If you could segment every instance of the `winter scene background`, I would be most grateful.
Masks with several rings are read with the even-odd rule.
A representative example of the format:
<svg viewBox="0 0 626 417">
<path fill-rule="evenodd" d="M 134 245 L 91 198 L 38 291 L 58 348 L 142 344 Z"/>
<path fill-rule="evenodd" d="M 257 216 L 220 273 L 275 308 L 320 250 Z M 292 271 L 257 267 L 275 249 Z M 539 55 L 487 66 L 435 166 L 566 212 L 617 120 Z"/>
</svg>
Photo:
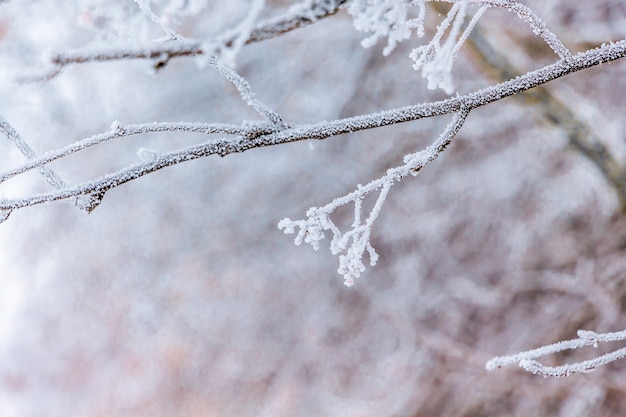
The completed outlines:
<svg viewBox="0 0 626 417">
<path fill-rule="evenodd" d="M 310 139 L 176 164 L 110 189 L 88 216 L 67 200 L 15 209 L 0 227 L 0 416 L 113 416 L 622 416 L 626 414 L 626 365 L 623 360 L 563 378 L 542 377 L 515 365 L 489 370 L 485 366 L 493 358 L 576 338 L 579 329 L 602 333 L 623 331 L 626 305 L 626 146 L 626 61 L 618 60 L 579 71 L 535 88 L 472 110 L 447 149 L 418 173 L 394 183 L 378 211 L 376 191 L 362 198 L 363 219 L 376 210 L 368 242 L 379 257 L 373 266 L 367 249 L 362 258 L 365 268 L 348 288 L 328 229 L 318 251 L 277 227 L 283 218 L 305 219 L 309 207 L 322 207 L 396 168 L 436 140 L 455 118 L 450 114 L 337 135 L 323 140 Z M 561 60 L 542 35 L 510 9 L 509 0 L 430 2 L 395 0 L 312 1 L 102 0 L 0 0 L 0 114 L 38 156 L 95 135 L 153 122 L 221 123 L 238 126 L 263 119 L 223 74 L 241 74 L 260 101 L 289 125 L 314 124 L 465 95 Z M 183 131 L 165 131 L 118 137 L 46 164 L 71 187 L 164 155 L 221 136 Z M 521 0 L 573 54 L 626 39 L 626 1 Z M 217 54 L 217 68 L 206 54 L 168 58 L 96 60 L 54 68 L 54 57 L 65 51 L 121 50 L 219 39 L 224 33 L 248 33 L 259 23 L 317 6 L 340 9 L 320 19 L 311 11 L 306 25 L 249 45 L 238 36 Z M 417 67 L 413 51 L 431 41 L 447 17 L 450 31 L 476 25 L 449 64 L 434 68 L 445 78 L 441 84 Z M 13 201 L 55 191 L 36 168 L 0 183 L 0 201 Z M 619 341 L 543 356 L 540 362 L 551 367 L 577 363 L 620 349 Z M 28 161 L 4 126 L 0 147 L 0 172 L 8 172 Z M 355 202 L 334 209 L 331 219 L 344 233 L 352 228 Z M 424 10 L 424 35 L 399 23 L 418 18 Z M 598 141 L 592 154 L 576 145 L 577 136 Z M 389 20 L 366 26 L 377 15 Z"/>
</svg>

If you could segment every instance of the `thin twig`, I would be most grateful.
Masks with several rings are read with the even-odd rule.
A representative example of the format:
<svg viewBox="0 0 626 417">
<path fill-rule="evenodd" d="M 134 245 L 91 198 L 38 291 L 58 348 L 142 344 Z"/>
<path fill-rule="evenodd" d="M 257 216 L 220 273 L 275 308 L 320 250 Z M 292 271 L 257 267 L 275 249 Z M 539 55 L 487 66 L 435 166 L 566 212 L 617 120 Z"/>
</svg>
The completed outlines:
<svg viewBox="0 0 626 417">
<path fill-rule="evenodd" d="M 208 64 L 222 75 L 236 87 L 244 101 L 262 116 L 269 122 L 274 125 L 283 126 L 284 123 L 280 115 L 275 112 L 257 98 L 248 82 L 232 69 L 218 63 L 216 57 L 210 57 Z"/>
</svg>

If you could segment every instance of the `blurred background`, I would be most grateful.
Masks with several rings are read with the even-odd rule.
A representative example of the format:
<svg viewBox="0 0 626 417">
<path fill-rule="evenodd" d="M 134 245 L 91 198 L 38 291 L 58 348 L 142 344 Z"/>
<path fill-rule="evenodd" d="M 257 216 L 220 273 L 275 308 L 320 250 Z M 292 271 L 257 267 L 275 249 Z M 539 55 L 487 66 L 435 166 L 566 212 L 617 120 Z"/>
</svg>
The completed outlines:
<svg viewBox="0 0 626 417">
<path fill-rule="evenodd" d="M 544 106 L 529 95 L 506 99 L 473 111 L 448 150 L 422 173 L 393 187 L 373 230 L 372 243 L 381 257 L 351 288 L 344 287 L 328 245 L 316 253 L 308 246 L 298 247 L 276 227 L 280 218 L 302 219 L 308 207 L 322 205 L 402 163 L 402 156 L 431 144 L 451 118 L 439 117 L 324 140 L 260 149 L 223 158 L 211 157 L 168 168 L 109 191 L 100 206 L 88 217 L 66 201 L 19 210 L 0 226 L 0 416 L 43 416 L 468 416 L 622 416 L 626 414 L 626 365 L 619 361 L 592 373 L 548 380 L 511 367 L 487 373 L 484 363 L 493 357 L 576 337 L 576 330 L 615 331 L 626 328 L 626 221 L 616 188 L 589 158 L 569 145 L 572 126 L 590 130 L 619 164 L 625 164 L 626 62 L 618 61 L 571 75 L 546 85 L 544 94 L 570 113 L 567 126 L 546 116 Z M 174 59 L 156 74 L 147 60 L 73 65 L 48 82 L 17 84 L 15 78 L 46 70 L 44 56 L 54 50 L 143 43 L 163 35 L 132 1 L 76 0 L 20 0 L 0 3 L 0 112 L 39 154 L 109 129 L 115 119 L 123 124 L 166 121 L 239 123 L 257 118 L 227 81 L 192 58 Z M 443 92 L 426 90 L 426 82 L 411 68 L 410 51 L 428 40 L 414 37 L 383 58 L 384 41 L 367 50 L 359 45 L 366 34 L 354 31 L 350 16 L 344 11 L 313 25 L 242 49 L 235 69 L 249 81 L 260 99 L 292 123 L 312 123 L 445 98 Z M 494 50 L 486 56 L 474 38 L 462 51 L 452 71 L 459 95 L 494 84 L 501 71 L 487 62 L 501 53 L 519 75 L 557 60 L 527 25 L 505 10 L 489 9 L 481 19 L 480 30 Z M 525 0 L 574 53 L 626 37 L 626 1 L 620 0 L 585 2 Z M 68 183 L 79 183 L 138 162 L 137 149 L 144 147 L 164 152 L 207 140 L 202 135 L 165 133 L 124 138 L 86 150 L 51 165 Z M 154 3 L 154 11 L 171 17 L 172 25 L 187 38 L 205 39 L 231 28 L 245 17 L 249 2 L 170 1 Z M 36 171 L 1 184 L 0 197 L 13 198 L 51 190 Z M 8 140 L 0 140 L 0 171 L 22 164 L 24 158 Z M 597 356 L 610 346 L 556 355 L 543 362 L 556 365 Z M 268 1 L 262 17 L 273 16 L 291 5 L 286 1 Z M 428 9 L 430 36 L 446 9 Z M 350 209 L 337 213 L 337 221 L 346 228 L 351 222 Z"/>
</svg>

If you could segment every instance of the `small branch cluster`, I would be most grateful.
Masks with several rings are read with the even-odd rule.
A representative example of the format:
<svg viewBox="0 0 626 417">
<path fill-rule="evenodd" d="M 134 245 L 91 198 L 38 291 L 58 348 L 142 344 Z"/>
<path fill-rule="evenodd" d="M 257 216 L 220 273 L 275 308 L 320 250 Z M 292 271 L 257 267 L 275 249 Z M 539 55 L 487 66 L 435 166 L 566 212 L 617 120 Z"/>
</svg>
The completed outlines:
<svg viewBox="0 0 626 417">
<path fill-rule="evenodd" d="M 428 89 L 442 88 L 448 95 L 453 92 L 451 71 L 454 60 L 463 44 L 488 6 L 484 5 L 475 13 L 470 22 L 461 35 L 459 36 L 467 11 L 467 1 L 462 1 L 453 4 L 447 16 L 438 28 L 434 37 L 427 45 L 416 48 L 411 52 L 410 57 L 414 62 L 413 68 L 417 70 L 422 69 L 422 77 L 428 80 Z M 451 24 L 450 32 L 442 46 L 441 42 L 443 35 Z"/>
<path fill-rule="evenodd" d="M 314 207 L 308 210 L 306 219 L 296 221 L 286 218 L 280 221 L 278 227 L 288 234 L 293 234 L 299 229 L 295 239 L 295 244 L 300 245 L 303 241 L 310 244 L 317 251 L 320 246 L 320 241 L 325 238 L 325 231 L 330 230 L 333 236 L 330 245 L 331 252 L 335 255 L 340 254 L 338 273 L 342 275 L 346 286 L 353 286 L 354 280 L 366 269 L 362 259 L 367 250 L 371 266 L 375 265 L 379 256 L 369 242 L 372 227 L 379 214 L 390 189 L 393 184 L 410 174 L 415 176 L 428 164 L 438 157 L 448 146 L 463 124 L 470 110 L 466 108 L 462 108 L 438 139 L 425 149 L 405 156 L 403 165 L 388 170 L 384 176 L 375 180 L 364 186 L 359 185 L 356 190 L 320 208 Z M 350 230 L 344 233 L 330 220 L 330 216 L 338 207 L 354 202 L 354 219 Z M 362 219 L 362 203 L 365 196 L 377 190 L 379 193 L 374 206 L 363 223 Z"/>
<path fill-rule="evenodd" d="M 486 367 L 489 371 L 505 366 L 517 363 L 520 367 L 529 372 L 547 377 L 562 377 L 577 373 L 587 373 L 607 364 L 622 358 L 626 357 L 626 347 L 618 349 L 608 353 L 589 360 L 560 366 L 547 366 L 540 363 L 535 359 L 566 350 L 572 350 L 590 346 L 597 348 L 600 343 L 622 341 L 626 341 L 626 330 L 618 332 L 600 334 L 590 331 L 580 330 L 577 332 L 578 338 L 559 342 L 531 350 L 508 356 L 496 357 L 487 362 Z"/>
<path fill-rule="evenodd" d="M 428 80 L 428 89 L 442 88 L 449 95 L 454 91 L 451 76 L 452 65 L 460 49 L 485 11 L 491 7 L 505 8 L 516 13 L 519 18 L 528 23 L 534 33 L 542 38 L 561 59 L 568 59 L 571 55 L 569 51 L 556 36 L 530 8 L 512 0 L 425 0 L 405 1 L 383 0 L 378 1 L 356 0 L 348 6 L 348 12 L 353 16 L 355 29 L 366 32 L 374 32 L 371 36 L 362 41 L 363 47 L 372 47 L 379 39 L 387 37 L 388 42 L 383 51 L 383 55 L 389 55 L 399 42 L 410 38 L 413 29 L 420 38 L 425 34 L 424 24 L 426 3 L 438 1 L 452 3 L 452 7 L 438 27 L 435 34 L 429 43 L 412 50 L 410 57 L 414 62 L 413 69 L 420 70 L 422 77 Z M 464 29 L 463 28 L 470 4 L 480 6 Z M 410 18 L 409 7 L 418 6 L 417 18 Z"/>
</svg>

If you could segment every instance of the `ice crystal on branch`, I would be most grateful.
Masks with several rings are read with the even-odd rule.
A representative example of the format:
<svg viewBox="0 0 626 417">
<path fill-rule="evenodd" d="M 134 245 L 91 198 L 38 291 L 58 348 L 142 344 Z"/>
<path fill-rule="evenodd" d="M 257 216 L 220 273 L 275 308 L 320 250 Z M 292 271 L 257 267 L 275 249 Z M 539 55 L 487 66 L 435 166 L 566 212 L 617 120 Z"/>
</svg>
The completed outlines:
<svg viewBox="0 0 626 417">
<path fill-rule="evenodd" d="M 364 47 L 371 47 L 381 38 L 387 38 L 387 45 L 383 51 L 384 56 L 390 54 L 399 42 L 409 39 L 414 29 L 419 37 L 424 35 L 425 4 L 428 0 L 409 1 L 405 0 L 359 0 L 350 4 L 348 11 L 353 16 L 355 29 L 366 32 L 374 32 L 371 36 L 361 41 Z M 460 48 L 480 17 L 489 6 L 484 5 L 477 11 L 467 28 L 461 34 L 461 29 L 467 13 L 468 0 L 461 0 L 454 3 L 447 16 L 439 26 L 433 39 L 426 45 L 414 49 L 409 57 L 415 61 L 414 69 L 422 71 L 422 76 L 428 80 L 428 88 L 432 89 L 441 88 L 450 95 L 453 90 L 450 74 L 453 62 Z M 416 18 L 409 18 L 409 6 L 418 6 L 419 10 Z M 449 33 L 442 45 L 442 38 L 450 27 Z"/>
</svg>

